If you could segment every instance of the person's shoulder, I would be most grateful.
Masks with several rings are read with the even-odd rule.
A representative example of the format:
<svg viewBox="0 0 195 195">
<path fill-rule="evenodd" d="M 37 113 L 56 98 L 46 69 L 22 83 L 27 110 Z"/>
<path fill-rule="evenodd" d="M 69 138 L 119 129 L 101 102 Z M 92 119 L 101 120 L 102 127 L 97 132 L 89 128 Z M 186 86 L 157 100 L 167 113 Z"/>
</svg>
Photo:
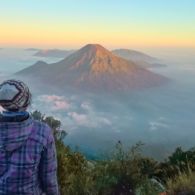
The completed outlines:
<svg viewBox="0 0 195 195">
<path fill-rule="evenodd" d="M 45 123 L 40 121 L 36 120 L 33 119 L 33 123 L 35 128 L 39 129 L 39 131 L 42 131 L 46 133 L 50 133 L 52 131 L 48 124 Z"/>
<path fill-rule="evenodd" d="M 51 136 L 53 136 L 53 133 L 51 128 L 45 123 L 40 121 L 34 120 L 33 121 L 33 130 L 31 136 L 34 139 L 38 140 L 44 143 L 46 143 L 48 139 L 50 139 Z"/>
</svg>

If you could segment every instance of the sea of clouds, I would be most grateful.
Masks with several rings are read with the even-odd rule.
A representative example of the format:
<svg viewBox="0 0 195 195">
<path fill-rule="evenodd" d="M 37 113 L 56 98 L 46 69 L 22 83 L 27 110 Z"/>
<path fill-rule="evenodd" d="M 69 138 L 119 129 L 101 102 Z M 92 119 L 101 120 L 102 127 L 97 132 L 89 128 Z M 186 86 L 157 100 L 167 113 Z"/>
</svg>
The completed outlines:
<svg viewBox="0 0 195 195">
<path fill-rule="evenodd" d="M 167 154 L 176 146 L 190 147 L 194 147 L 195 127 L 195 122 L 194 118 L 195 114 L 195 61 L 191 56 L 190 60 L 185 56 L 184 60 L 173 59 L 165 62 L 169 65 L 165 68 L 153 69 L 150 70 L 169 77 L 172 81 L 166 86 L 139 91 L 131 93 L 129 97 L 121 97 L 117 98 L 112 96 L 106 97 L 99 96 L 99 97 L 86 95 L 61 93 L 61 94 L 50 92 L 37 93 L 33 91 L 33 100 L 29 111 L 38 110 L 48 116 L 53 116 L 62 122 L 62 129 L 69 133 L 64 142 L 73 147 L 77 146 L 83 151 L 91 154 L 100 153 L 113 148 L 114 144 L 119 140 L 129 146 L 139 141 L 144 142 L 149 148 L 152 154 L 159 155 L 160 150 L 162 155 Z M 5 50 L 0 50 L 0 81 L 2 81 L 15 72 L 32 64 L 36 61 L 43 58 L 34 57 L 32 51 L 21 50 L 16 52 Z M 40 86 L 34 86 L 37 88 Z"/>
</svg>

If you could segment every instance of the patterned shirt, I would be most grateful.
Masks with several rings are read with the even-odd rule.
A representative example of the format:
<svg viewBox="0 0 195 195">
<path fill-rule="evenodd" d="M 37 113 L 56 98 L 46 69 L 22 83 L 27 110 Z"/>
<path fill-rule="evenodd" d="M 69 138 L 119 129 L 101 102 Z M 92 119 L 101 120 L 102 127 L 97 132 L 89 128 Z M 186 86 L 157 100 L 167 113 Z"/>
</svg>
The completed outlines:
<svg viewBox="0 0 195 195">
<path fill-rule="evenodd" d="M 53 134 L 50 128 L 46 124 L 33 120 L 30 116 L 28 119 L 18 122 L 9 122 L 2 117 L 0 117 L 0 195 L 39 195 L 43 194 L 52 195 L 59 195 L 58 189 L 57 176 L 57 165 L 55 144 Z"/>
</svg>

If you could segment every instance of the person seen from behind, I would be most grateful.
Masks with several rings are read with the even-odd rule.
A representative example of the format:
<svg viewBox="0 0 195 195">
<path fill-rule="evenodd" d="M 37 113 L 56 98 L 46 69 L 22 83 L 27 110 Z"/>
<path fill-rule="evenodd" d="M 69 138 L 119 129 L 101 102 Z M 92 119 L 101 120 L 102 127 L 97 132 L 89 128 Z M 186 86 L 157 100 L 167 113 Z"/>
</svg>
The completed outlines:
<svg viewBox="0 0 195 195">
<path fill-rule="evenodd" d="M 28 87 L 22 81 L 14 80 L 8 80 L 0 84 L 0 106 L 4 109 L 0 114 L 0 195 L 40 195 L 44 194 L 49 195 L 59 195 L 57 179 L 57 168 L 56 151 L 54 139 L 52 131 L 49 126 L 41 122 L 32 119 L 31 115 L 26 111 L 31 101 L 31 94 Z"/>
</svg>

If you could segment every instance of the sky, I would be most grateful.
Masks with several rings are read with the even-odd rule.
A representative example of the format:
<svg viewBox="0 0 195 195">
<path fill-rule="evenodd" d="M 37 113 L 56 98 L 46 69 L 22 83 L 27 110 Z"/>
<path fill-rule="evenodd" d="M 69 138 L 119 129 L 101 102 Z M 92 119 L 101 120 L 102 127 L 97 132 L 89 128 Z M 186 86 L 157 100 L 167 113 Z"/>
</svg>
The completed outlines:
<svg viewBox="0 0 195 195">
<path fill-rule="evenodd" d="M 2 0 L 0 3 L 0 47 L 27 47 L 58 48 L 72 48 L 79 47 L 88 43 L 99 43 L 111 48 L 118 47 L 133 47 L 137 48 L 142 47 L 156 47 L 195 48 L 195 0 Z"/>
</svg>

